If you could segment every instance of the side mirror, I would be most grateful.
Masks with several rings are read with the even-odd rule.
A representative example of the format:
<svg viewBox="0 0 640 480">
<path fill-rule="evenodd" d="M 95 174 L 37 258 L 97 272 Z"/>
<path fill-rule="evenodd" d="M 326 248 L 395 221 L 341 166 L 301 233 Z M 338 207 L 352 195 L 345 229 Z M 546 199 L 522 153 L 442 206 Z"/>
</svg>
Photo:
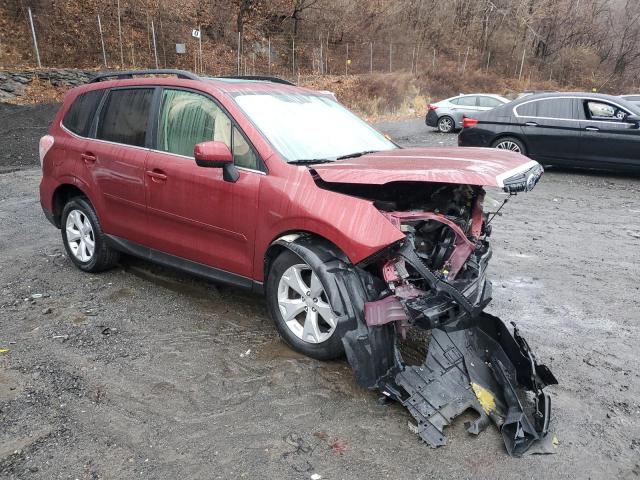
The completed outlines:
<svg viewBox="0 0 640 480">
<path fill-rule="evenodd" d="M 211 168 L 221 168 L 233 162 L 232 154 L 229 148 L 225 143 L 218 141 L 209 141 L 196 144 L 194 147 L 194 156 L 197 166 Z"/>
<path fill-rule="evenodd" d="M 223 168 L 223 180 L 234 183 L 238 180 L 240 173 L 233 163 L 233 156 L 229 148 L 224 142 L 216 141 L 208 141 L 194 145 L 194 157 L 197 165 L 201 167 L 210 168 Z"/>
<path fill-rule="evenodd" d="M 624 120 L 627 122 L 635 124 L 636 128 L 640 126 L 640 115 L 635 115 L 631 114 L 633 115 L 627 115 Z"/>
</svg>

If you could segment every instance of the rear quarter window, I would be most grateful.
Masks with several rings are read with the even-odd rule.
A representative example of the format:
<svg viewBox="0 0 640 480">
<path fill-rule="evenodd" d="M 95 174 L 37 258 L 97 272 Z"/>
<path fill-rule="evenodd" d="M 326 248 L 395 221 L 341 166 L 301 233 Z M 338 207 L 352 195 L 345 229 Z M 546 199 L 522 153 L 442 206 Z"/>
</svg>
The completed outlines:
<svg viewBox="0 0 640 480">
<path fill-rule="evenodd" d="M 82 94 L 77 97 L 65 115 L 62 122 L 63 126 L 75 134 L 86 137 L 89 133 L 94 113 L 105 90 L 94 90 Z"/>
</svg>

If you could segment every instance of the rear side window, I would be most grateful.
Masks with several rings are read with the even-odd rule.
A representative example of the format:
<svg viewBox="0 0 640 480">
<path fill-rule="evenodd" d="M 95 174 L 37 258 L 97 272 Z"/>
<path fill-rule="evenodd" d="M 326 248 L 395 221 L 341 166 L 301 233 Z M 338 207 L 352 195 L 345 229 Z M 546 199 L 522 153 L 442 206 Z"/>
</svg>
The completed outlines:
<svg viewBox="0 0 640 480">
<path fill-rule="evenodd" d="M 503 103 L 493 97 L 481 96 L 479 97 L 478 98 L 478 106 L 483 107 L 487 107 L 494 108 L 499 106 Z"/>
<path fill-rule="evenodd" d="M 95 110 L 103 94 L 104 90 L 95 90 L 81 94 L 77 97 L 65 115 L 62 123 L 67 129 L 76 134 L 84 137 L 88 136 Z"/>
<path fill-rule="evenodd" d="M 145 141 L 150 107 L 153 93 L 153 89 L 120 89 L 111 91 L 103 106 L 100 120 L 96 134 L 96 138 L 113 142 L 136 146 L 145 146 Z"/>
<path fill-rule="evenodd" d="M 468 97 L 463 97 L 459 98 L 457 104 L 461 106 L 476 106 L 477 97 L 475 96 L 466 96 Z"/>
<path fill-rule="evenodd" d="M 574 100 L 570 98 L 553 98 L 529 102 L 516 107 L 517 114 L 521 116 L 558 119 L 575 119 L 574 106 Z"/>
</svg>

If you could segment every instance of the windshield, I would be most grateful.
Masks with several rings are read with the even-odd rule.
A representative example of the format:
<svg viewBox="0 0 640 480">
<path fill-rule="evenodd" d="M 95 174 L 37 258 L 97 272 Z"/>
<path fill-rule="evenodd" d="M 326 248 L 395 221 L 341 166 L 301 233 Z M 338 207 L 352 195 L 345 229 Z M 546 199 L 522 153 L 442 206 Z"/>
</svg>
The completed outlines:
<svg viewBox="0 0 640 480">
<path fill-rule="evenodd" d="M 397 148 L 393 143 L 331 98 L 306 93 L 242 93 L 235 96 L 235 101 L 280 154 L 289 162 L 334 160 L 343 156 L 353 156 L 360 153 L 393 149 Z"/>
</svg>

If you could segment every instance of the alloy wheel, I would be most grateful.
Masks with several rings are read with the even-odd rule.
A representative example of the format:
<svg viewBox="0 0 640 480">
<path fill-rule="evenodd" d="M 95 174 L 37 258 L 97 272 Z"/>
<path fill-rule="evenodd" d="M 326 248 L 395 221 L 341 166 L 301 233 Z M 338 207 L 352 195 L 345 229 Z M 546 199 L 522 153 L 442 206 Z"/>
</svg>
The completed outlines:
<svg viewBox="0 0 640 480">
<path fill-rule="evenodd" d="M 309 266 L 305 264 L 297 264 L 288 268 L 280 278 L 278 286 L 278 304 L 283 320 L 292 333 L 305 342 L 312 343 L 321 343 L 329 339 L 335 331 L 336 325 L 336 319 L 329 304 L 323 287 L 319 279 Z"/>
<path fill-rule="evenodd" d="M 448 117 L 444 117 L 439 120 L 438 125 L 439 129 L 442 133 L 446 133 L 450 132 L 453 128 L 453 121 Z"/>
<path fill-rule="evenodd" d="M 70 250 L 75 257 L 82 262 L 89 262 L 93 256 L 95 249 L 95 237 L 92 225 L 85 213 L 80 210 L 75 209 L 69 212 L 66 222 L 66 239 Z"/>
<path fill-rule="evenodd" d="M 521 149 L 518 144 L 512 141 L 508 140 L 507 141 L 503 141 L 496 144 L 495 148 L 499 149 L 503 149 L 519 153 L 521 153 Z"/>
</svg>

